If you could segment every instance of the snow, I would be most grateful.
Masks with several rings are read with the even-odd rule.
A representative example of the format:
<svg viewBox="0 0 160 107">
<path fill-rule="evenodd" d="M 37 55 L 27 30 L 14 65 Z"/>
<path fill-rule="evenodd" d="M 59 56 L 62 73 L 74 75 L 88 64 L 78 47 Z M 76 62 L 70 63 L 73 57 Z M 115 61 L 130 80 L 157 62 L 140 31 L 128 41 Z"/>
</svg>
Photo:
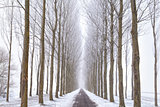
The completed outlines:
<svg viewBox="0 0 160 107">
<path fill-rule="evenodd" d="M 96 107 L 119 107 L 119 97 L 116 96 L 114 97 L 115 101 L 114 103 L 110 102 L 108 101 L 110 100 L 106 100 L 98 96 L 97 96 L 94 94 L 84 89 L 86 93 L 90 98 L 91 100 L 95 102 L 98 106 Z M 151 93 L 142 93 L 142 102 L 141 100 L 142 104 L 141 102 L 142 105 L 140 106 L 145 107 L 155 107 L 154 104 L 154 99 L 153 95 L 155 94 Z M 126 107 L 133 107 L 133 100 L 129 99 L 125 99 L 125 103 Z M 160 106 L 160 103 L 159 104 Z"/>
<path fill-rule="evenodd" d="M 73 105 L 75 101 L 74 101 L 76 96 L 77 96 L 80 90 L 80 89 L 77 90 L 63 96 L 58 98 L 54 98 L 54 101 L 49 101 L 49 95 L 47 94 L 44 95 L 44 105 L 42 105 L 38 104 L 38 96 L 29 97 L 28 106 L 31 107 L 72 107 L 72 105 Z M 84 89 L 83 89 L 90 98 L 91 100 L 97 104 L 97 107 L 119 107 L 119 98 L 116 96 L 114 97 L 115 101 L 114 103 L 109 102 L 109 100 L 106 100 Z M 152 93 L 143 92 L 142 95 L 142 107 L 154 107 L 154 94 Z M 16 99 L 9 98 L 12 100 L 9 103 L 5 101 L 5 99 L 1 97 L 0 98 L 0 107 L 20 107 L 21 99 L 19 98 L 14 98 Z M 131 98 L 129 96 L 128 99 L 125 99 L 125 103 L 126 107 L 133 107 L 133 100 L 129 99 Z M 159 99 L 160 98 L 160 94 L 158 94 Z M 54 94 L 53 96 L 55 96 Z M 160 103 L 159 104 L 160 106 Z"/>
<path fill-rule="evenodd" d="M 78 93 L 79 91 L 79 89 L 63 96 L 58 98 L 54 98 L 54 99 L 53 101 L 49 101 L 49 95 L 47 94 L 44 95 L 44 105 L 40 105 L 38 102 L 38 96 L 29 97 L 28 106 L 29 107 L 72 107 L 72 106 L 74 103 L 74 99 Z M 21 101 L 21 99 L 20 98 L 16 99 L 11 99 L 11 101 L 9 102 L 5 102 L 5 99 L 0 98 L 0 107 L 20 107 Z M 54 94 L 53 96 L 55 96 Z"/>
</svg>

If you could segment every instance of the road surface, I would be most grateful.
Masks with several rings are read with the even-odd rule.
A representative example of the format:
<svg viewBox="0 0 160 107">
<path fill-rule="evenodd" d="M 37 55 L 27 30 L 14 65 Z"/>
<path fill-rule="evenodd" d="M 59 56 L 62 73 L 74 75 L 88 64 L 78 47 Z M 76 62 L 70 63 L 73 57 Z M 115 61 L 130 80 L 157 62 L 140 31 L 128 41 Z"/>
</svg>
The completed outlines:
<svg viewBox="0 0 160 107">
<path fill-rule="evenodd" d="M 73 107 L 96 107 L 97 106 L 95 102 L 91 101 L 87 94 L 85 93 L 83 89 L 82 88 L 78 94 L 75 99 L 75 104 L 74 102 Z"/>
</svg>

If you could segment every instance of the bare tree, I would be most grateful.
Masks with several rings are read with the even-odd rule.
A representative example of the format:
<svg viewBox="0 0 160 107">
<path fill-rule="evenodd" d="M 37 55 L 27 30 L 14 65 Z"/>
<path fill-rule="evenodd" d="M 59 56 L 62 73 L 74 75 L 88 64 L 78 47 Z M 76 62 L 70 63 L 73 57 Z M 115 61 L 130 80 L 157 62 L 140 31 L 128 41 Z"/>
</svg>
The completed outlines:
<svg viewBox="0 0 160 107">
<path fill-rule="evenodd" d="M 58 39 L 58 58 L 57 71 L 57 75 L 56 88 L 56 92 L 55 97 L 58 98 L 59 84 L 60 70 L 60 53 L 61 49 L 60 51 L 61 43 L 61 8 L 60 6 L 60 11 L 59 22 L 59 26 Z"/>
<path fill-rule="evenodd" d="M 57 27 L 58 18 L 57 7 L 57 0 L 55 0 L 54 5 L 55 19 L 55 24 L 53 28 L 52 26 L 52 36 L 53 34 L 52 41 L 52 46 L 51 59 L 50 72 L 50 84 L 49 95 L 49 99 L 52 100 L 53 100 L 53 94 L 52 96 L 53 90 L 53 70 L 54 58 L 54 54 L 55 50 L 54 52 L 55 48 L 55 38 Z"/>
<path fill-rule="evenodd" d="M 9 49 L 9 58 L 8 71 L 8 75 L 7 88 L 7 95 L 6 100 L 8 103 L 9 99 L 9 94 L 10 80 L 10 73 L 11 65 L 11 61 L 12 47 L 12 39 L 13 35 L 12 37 L 13 33 L 13 1 L 12 4 L 12 10 L 11 15 L 10 28 L 10 36 Z"/>
<path fill-rule="evenodd" d="M 108 25 L 107 14 L 106 14 L 105 19 L 105 27 L 106 25 L 105 30 L 104 43 L 104 98 L 107 99 L 108 99 L 107 94 L 108 96 L 107 89 L 107 54 L 108 56 L 107 51 L 107 41 L 108 33 L 107 35 L 108 31 Z M 106 13 L 106 10 L 105 12 Z"/>
<path fill-rule="evenodd" d="M 41 60 L 40 55 L 41 57 L 41 53 L 40 51 L 39 62 L 37 72 L 37 82 L 36 95 L 39 95 L 39 75 L 41 67 Z M 38 56 L 38 55 L 37 54 L 37 56 Z"/>
<path fill-rule="evenodd" d="M 101 78 L 101 96 L 103 99 L 103 52 L 102 50 L 101 52 L 101 74 L 100 72 Z M 102 49 L 103 51 L 103 46 L 102 45 Z"/>
<path fill-rule="evenodd" d="M 42 104 L 43 104 L 43 92 L 44 78 L 44 72 L 45 58 L 45 45 L 44 41 L 45 33 L 45 17 L 46 7 L 45 9 L 46 5 L 46 0 L 43 0 L 43 14 L 42 18 L 43 16 L 42 21 L 41 36 L 41 63 L 40 78 L 39 93 L 39 103 Z"/>
<path fill-rule="evenodd" d="M 21 95 L 21 107 L 27 107 L 28 95 L 28 64 L 29 48 L 29 6 L 30 0 L 25 0 L 25 30 L 24 43 L 23 47 L 24 47 L 23 51 L 22 64 L 22 68 L 21 66 L 22 72 L 21 70 L 22 74 L 22 80 Z"/>
<path fill-rule="evenodd" d="M 48 90 L 49 88 L 48 87 L 49 83 L 48 79 L 49 81 L 49 69 L 50 59 L 50 55 L 48 55 L 47 62 L 47 83 L 46 90 L 46 94 L 48 94 Z"/>
<path fill-rule="evenodd" d="M 31 72 L 30 79 L 31 77 L 30 82 L 30 89 L 29 96 L 32 96 L 32 87 L 33 73 L 33 67 L 34 61 L 33 63 L 34 58 L 35 46 L 35 38 L 33 34 L 33 46 L 31 58 Z"/>
<path fill-rule="evenodd" d="M 158 51 L 157 53 L 158 48 L 157 50 L 158 44 L 156 30 L 156 21 L 157 23 L 156 18 L 157 13 L 158 7 L 157 9 L 158 5 L 158 1 L 154 0 L 152 1 L 150 0 L 149 12 L 151 21 L 153 36 L 154 42 L 153 40 L 154 46 L 154 62 L 155 60 L 154 65 L 154 90 L 155 94 L 154 92 L 155 96 L 155 106 L 158 106 L 157 95 L 157 67 L 158 69 L 157 64 L 157 62 L 158 58 L 157 60 L 158 55 L 157 57 Z"/>
<path fill-rule="evenodd" d="M 124 100 L 123 85 L 123 75 L 122 60 L 122 34 L 123 36 L 122 32 L 122 28 L 123 24 L 122 25 L 123 17 L 123 0 L 120 0 L 120 9 L 118 17 L 119 21 L 119 31 L 118 35 L 119 33 L 118 44 L 118 63 L 119 77 L 119 99 L 120 101 L 119 106 L 121 107 L 125 107 Z"/>
<path fill-rule="evenodd" d="M 132 36 L 132 45 L 133 59 L 132 58 L 133 62 L 133 66 L 132 64 L 133 68 L 134 82 L 134 107 L 141 107 L 141 96 L 140 81 L 140 77 L 139 64 L 140 60 L 139 53 L 138 36 L 138 30 L 137 32 L 138 27 L 137 14 L 136 4 L 136 0 L 132 0 L 129 2 L 131 2 L 132 18 L 132 28 L 131 32 Z"/>
<path fill-rule="evenodd" d="M 61 40 L 62 48 L 62 53 L 61 51 L 62 56 L 61 65 L 61 76 L 60 89 L 60 95 L 61 97 L 63 93 L 63 89 L 64 87 L 63 88 L 64 80 L 63 82 L 64 78 L 64 62 L 65 64 L 64 60 L 65 61 L 64 57 L 65 59 L 64 54 L 65 54 L 64 51 L 64 25 L 63 25 L 62 38 L 61 36 L 62 42 Z M 63 21 L 63 23 L 64 23 L 64 22 Z"/>
<path fill-rule="evenodd" d="M 114 49 L 113 51 L 114 43 L 114 33 L 113 35 L 114 31 L 113 29 L 114 25 L 114 19 L 113 21 L 114 17 L 114 11 L 113 0 L 111 0 L 110 5 L 111 9 L 110 12 L 111 10 L 110 16 L 111 20 L 110 18 L 111 22 L 110 31 L 111 40 L 110 47 L 110 66 L 109 81 L 110 84 L 109 85 L 110 98 L 110 102 L 114 102 L 113 89 L 113 78 L 114 64 L 114 58 L 113 53 Z"/>
</svg>

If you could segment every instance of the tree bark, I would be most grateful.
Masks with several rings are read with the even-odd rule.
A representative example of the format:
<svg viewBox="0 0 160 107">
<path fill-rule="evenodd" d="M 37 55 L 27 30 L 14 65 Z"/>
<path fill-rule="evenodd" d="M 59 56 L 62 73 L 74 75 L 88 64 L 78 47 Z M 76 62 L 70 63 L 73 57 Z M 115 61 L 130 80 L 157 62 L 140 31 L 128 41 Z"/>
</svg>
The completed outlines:
<svg viewBox="0 0 160 107">
<path fill-rule="evenodd" d="M 101 96 L 103 99 L 103 52 L 102 50 L 101 53 Z M 103 50 L 103 46 L 102 49 Z"/>
<path fill-rule="evenodd" d="M 51 61 L 50 75 L 50 84 L 49 95 L 49 99 L 52 100 L 53 100 L 53 76 L 54 68 L 53 70 L 54 58 L 54 54 L 55 40 L 55 30 L 53 30 L 52 44 L 52 48 Z"/>
<path fill-rule="evenodd" d="M 34 41 L 35 43 L 34 39 L 35 39 L 33 34 L 33 47 L 31 59 L 31 72 L 30 79 L 31 77 L 30 82 L 30 92 L 29 96 L 32 96 L 32 84 L 33 72 L 33 68 L 34 56 L 34 50 L 35 48 Z"/>
<path fill-rule="evenodd" d="M 41 64 L 40 77 L 39 92 L 39 103 L 42 104 L 43 104 L 43 92 L 44 78 L 44 72 L 45 58 L 45 42 L 44 44 L 45 40 L 44 38 L 45 34 L 44 35 L 45 31 L 45 12 L 46 0 L 43 0 L 43 10 L 42 23 L 42 27 L 41 31 L 42 29 L 41 34 Z"/>
<path fill-rule="evenodd" d="M 49 75 L 49 68 L 50 56 L 48 56 L 47 67 L 47 83 L 46 90 L 46 94 L 48 94 L 48 85 L 49 81 L 48 83 Z"/>
<path fill-rule="evenodd" d="M 125 107 L 124 100 L 123 85 L 123 75 L 122 60 L 122 34 L 123 36 L 122 32 L 122 28 L 123 14 L 123 0 L 120 0 L 120 11 L 118 16 L 119 16 L 118 20 L 119 18 L 119 32 L 118 47 L 118 63 L 119 77 L 119 98 L 120 104 L 119 102 L 119 107 Z"/>
<path fill-rule="evenodd" d="M 38 93 L 39 89 L 39 74 L 41 67 L 41 57 L 39 63 L 38 65 L 37 76 L 37 89 L 36 87 L 37 91 L 36 89 L 36 95 L 39 95 L 39 91 Z M 41 56 L 41 52 L 40 51 L 40 56 Z"/>
<path fill-rule="evenodd" d="M 61 81 L 60 85 L 61 83 L 60 88 L 60 96 L 62 96 L 63 92 L 63 87 L 64 81 L 63 83 L 64 77 L 64 47 L 63 36 L 62 38 L 62 59 L 61 72 Z"/>
<path fill-rule="evenodd" d="M 113 1 L 111 0 L 111 4 L 110 2 L 111 8 L 111 14 L 110 19 L 111 17 L 111 22 L 110 33 L 111 37 L 110 52 L 110 69 L 109 80 L 110 86 L 109 84 L 110 88 L 109 86 L 110 91 L 109 89 L 110 93 L 110 102 L 114 102 L 113 89 L 113 78 L 114 64 L 114 59 L 113 55 L 114 57 L 113 53 L 114 54 L 113 50 L 114 46 L 114 42 L 113 44 L 114 40 L 113 31 L 114 33 L 113 28 L 113 21 L 114 23 L 113 18 L 114 10 L 113 5 Z"/>
<path fill-rule="evenodd" d="M 21 94 L 22 86 L 22 72 L 21 70 L 20 77 L 20 87 L 19 98 L 21 98 Z M 22 66 L 22 65 L 21 64 L 21 66 Z"/>
<path fill-rule="evenodd" d="M 54 2 L 55 8 L 55 25 L 52 31 L 53 35 L 52 40 L 52 48 L 51 59 L 50 72 L 50 84 L 49 95 L 49 99 L 52 100 L 53 100 L 53 78 L 54 66 L 53 68 L 54 60 L 54 56 L 55 42 L 55 38 L 57 27 L 57 0 L 55 0 L 55 4 Z"/>
<path fill-rule="evenodd" d="M 157 97 L 157 44 L 156 29 L 156 2 L 157 1 L 153 0 L 153 13 L 149 13 L 151 14 L 151 20 L 152 28 L 153 36 L 154 42 L 153 40 L 154 46 L 154 90 L 155 94 L 154 92 L 155 96 L 155 106 L 158 106 Z"/>
<path fill-rule="evenodd" d="M 94 65 L 95 69 L 94 67 L 94 94 L 97 95 L 97 59 Z"/>
<path fill-rule="evenodd" d="M 104 57 L 104 99 L 108 99 L 107 94 L 108 96 L 107 89 L 107 53 L 106 42 L 106 38 L 105 40 L 105 44 Z M 106 33 L 106 35 L 107 35 L 107 34 Z"/>
<path fill-rule="evenodd" d="M 59 37 L 58 42 L 58 60 L 57 73 L 57 80 L 56 89 L 56 93 L 55 97 L 58 98 L 59 85 L 59 81 L 60 67 L 60 34 L 59 36 L 58 39 Z"/>
<path fill-rule="evenodd" d="M 126 80 L 125 93 L 125 97 L 127 100 L 127 91 L 128 81 L 127 83 L 128 79 L 127 76 L 128 78 L 128 44 L 129 46 L 128 41 L 128 34 L 127 36 L 127 40 L 125 52 L 125 58 L 126 72 Z"/>
<path fill-rule="evenodd" d="M 155 31 L 153 31 L 154 41 L 154 53 L 155 51 L 154 60 L 155 58 L 154 67 L 154 81 L 155 95 L 155 106 L 158 106 L 157 97 L 157 46 L 156 39 L 156 35 Z"/>
<path fill-rule="evenodd" d="M 131 0 L 131 4 L 132 16 L 132 28 L 131 32 L 132 38 L 132 45 L 133 43 L 132 47 L 133 46 L 132 48 L 133 52 L 132 50 L 133 54 L 133 64 L 134 80 L 134 107 L 141 107 L 141 96 L 140 81 L 140 77 L 139 64 L 140 60 L 139 53 L 138 38 L 138 34 L 137 27 L 138 29 L 137 25 L 138 27 L 137 20 L 137 13 L 136 4 L 136 0 Z"/>
<path fill-rule="evenodd" d="M 100 96 L 100 61 L 98 60 L 98 96 Z M 100 59 L 100 58 L 97 58 Z M 99 56 L 98 56 L 99 57 Z"/>
<path fill-rule="evenodd" d="M 131 99 L 134 100 L 134 78 L 133 65 L 133 51 L 132 54 L 132 73 L 131 76 L 132 74 L 131 80 L 132 89 L 131 87 L 132 90 L 131 91 Z"/>
<path fill-rule="evenodd" d="M 25 0 L 25 31 L 24 42 L 23 46 L 24 46 L 23 52 L 22 63 L 22 69 L 21 67 L 22 71 L 22 80 L 21 95 L 21 107 L 26 107 L 29 105 L 27 104 L 28 98 L 28 64 L 29 48 L 29 4 L 30 0 Z"/>
<path fill-rule="evenodd" d="M 63 91 L 63 95 L 64 95 L 66 90 L 65 89 L 65 63 L 64 61 L 64 65 L 63 78 L 63 89 L 62 87 Z"/>
<path fill-rule="evenodd" d="M 60 18 L 59 18 L 59 33 L 58 33 L 58 65 L 57 65 L 57 84 L 56 84 L 56 95 L 55 96 L 56 98 L 58 98 L 58 91 L 59 91 L 59 77 L 60 75 L 59 75 L 60 74 L 60 44 L 61 44 L 61 12 L 60 12 Z M 60 10 L 61 11 L 61 10 Z"/>
</svg>

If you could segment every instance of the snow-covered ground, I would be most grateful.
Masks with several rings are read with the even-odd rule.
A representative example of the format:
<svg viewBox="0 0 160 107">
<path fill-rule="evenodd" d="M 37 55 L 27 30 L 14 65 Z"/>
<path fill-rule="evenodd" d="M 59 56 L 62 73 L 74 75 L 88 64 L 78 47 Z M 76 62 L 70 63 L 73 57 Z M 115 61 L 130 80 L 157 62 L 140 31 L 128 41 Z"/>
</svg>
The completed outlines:
<svg viewBox="0 0 160 107">
<path fill-rule="evenodd" d="M 119 97 L 116 96 L 114 97 L 115 101 L 114 103 L 109 102 L 109 101 L 97 96 L 90 92 L 86 90 L 85 91 L 92 101 L 94 101 L 98 106 L 99 107 L 119 107 Z M 143 107 L 155 107 L 154 104 L 154 100 L 153 93 L 142 93 L 142 104 L 141 102 L 142 106 Z M 125 103 L 126 107 L 133 107 L 133 100 L 127 99 L 125 99 Z M 159 96 L 160 98 L 160 95 Z M 159 104 L 160 106 L 160 103 Z"/>
<path fill-rule="evenodd" d="M 46 93 L 44 96 L 44 105 L 42 105 L 38 104 L 38 96 L 29 97 L 28 106 L 31 107 L 72 107 L 73 103 L 74 103 L 74 99 L 78 93 L 79 92 L 79 88 L 78 90 L 74 91 L 73 92 L 58 98 L 54 98 L 54 99 L 53 101 L 49 101 L 49 97 Z M 9 102 L 5 102 L 5 99 L 1 99 L 0 97 L 0 107 L 20 107 L 20 102 L 21 104 L 20 100 L 22 99 L 18 98 L 20 99 L 10 99 L 12 100 L 8 103 Z"/>
<path fill-rule="evenodd" d="M 49 96 L 45 94 L 44 97 L 44 105 L 39 105 L 38 102 L 38 96 L 29 97 L 28 106 L 31 107 L 45 107 L 43 106 L 48 107 L 72 107 L 73 103 L 74 105 L 74 100 L 75 98 L 78 94 L 80 90 L 80 89 L 77 90 L 72 92 L 68 94 L 63 96 L 64 97 L 60 97 L 57 99 L 58 98 L 54 98 L 54 101 L 49 101 Z M 113 97 L 115 98 L 115 102 L 113 103 L 109 102 L 109 101 L 97 96 L 90 92 L 84 89 L 84 90 L 88 96 L 89 96 L 91 100 L 95 102 L 98 106 L 99 107 L 119 107 L 119 98 L 117 97 Z M 142 107 L 154 107 L 154 98 L 153 93 L 142 93 Z M 14 99 L 10 99 L 12 100 L 8 103 L 4 101 L 6 100 L 2 98 L 0 98 L 0 107 L 20 107 L 20 100 L 22 100 L 18 98 Z M 127 99 L 125 99 L 125 101 L 126 107 L 133 107 L 133 100 Z M 158 94 L 158 97 L 160 97 L 160 94 Z M 160 103 L 159 104 L 160 106 Z"/>
</svg>

